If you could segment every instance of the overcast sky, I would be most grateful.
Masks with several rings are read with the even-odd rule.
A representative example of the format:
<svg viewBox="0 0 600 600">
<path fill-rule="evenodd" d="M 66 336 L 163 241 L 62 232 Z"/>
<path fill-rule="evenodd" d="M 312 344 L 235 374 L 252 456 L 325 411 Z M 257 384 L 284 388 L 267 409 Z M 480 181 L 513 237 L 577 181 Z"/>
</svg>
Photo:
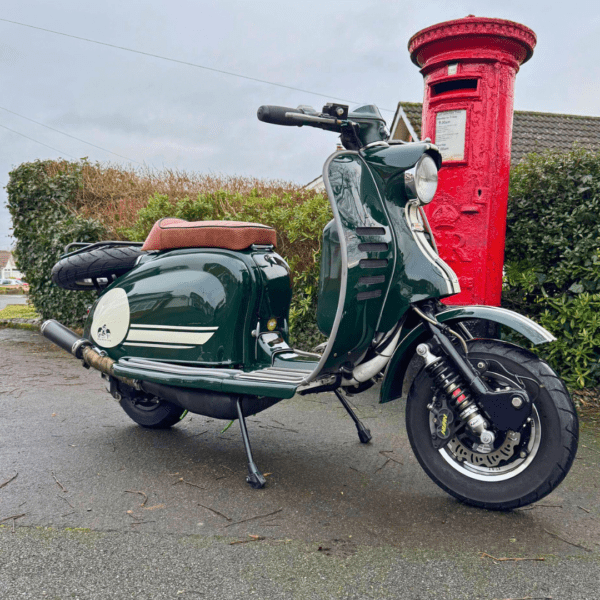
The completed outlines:
<svg viewBox="0 0 600 600">
<path fill-rule="evenodd" d="M 393 110 L 399 101 L 422 101 L 423 79 L 408 57 L 407 42 L 416 31 L 436 23 L 472 14 L 514 20 L 534 29 L 539 39 L 533 55 L 517 75 L 515 109 L 600 116 L 600 11 L 597 1 L 573 0 L 567 3 L 544 0 L 427 2 L 350 0 L 289 2 L 282 0 L 159 1 L 24 0 L 17 2 L 2 1 L 1 18 L 323 94 Z M 6 186 L 9 170 L 24 162 L 58 157 L 123 162 L 127 160 L 37 125 L 3 109 L 7 109 L 138 162 L 153 166 L 217 173 L 287 179 L 303 184 L 320 174 L 324 160 L 336 146 L 335 134 L 315 130 L 278 127 L 258 122 L 255 110 L 262 104 L 322 106 L 327 98 L 175 63 L 0 21 L 0 187 Z M 0 192 L 0 250 L 12 245 L 5 191 Z M 389 124 L 394 113 L 382 111 Z"/>
</svg>

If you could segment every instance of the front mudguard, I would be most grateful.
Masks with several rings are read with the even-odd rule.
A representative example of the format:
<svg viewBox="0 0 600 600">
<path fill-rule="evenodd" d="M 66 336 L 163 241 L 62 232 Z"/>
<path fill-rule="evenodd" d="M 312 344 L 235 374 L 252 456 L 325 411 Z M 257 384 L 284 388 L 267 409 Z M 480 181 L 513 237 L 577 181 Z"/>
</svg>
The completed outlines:
<svg viewBox="0 0 600 600">
<path fill-rule="evenodd" d="M 482 306 L 466 306 L 462 307 L 452 307 L 436 314 L 437 321 L 450 325 L 466 320 L 479 319 L 496 323 L 503 325 L 519 333 L 536 345 L 550 342 L 556 339 L 551 333 L 530 319 L 512 311 L 498 307 Z M 424 324 L 422 322 L 404 335 L 388 364 L 381 389 L 380 396 L 380 403 L 385 403 L 401 397 L 404 380 L 409 363 L 415 355 L 417 345 L 429 338 L 431 334 Z"/>
</svg>

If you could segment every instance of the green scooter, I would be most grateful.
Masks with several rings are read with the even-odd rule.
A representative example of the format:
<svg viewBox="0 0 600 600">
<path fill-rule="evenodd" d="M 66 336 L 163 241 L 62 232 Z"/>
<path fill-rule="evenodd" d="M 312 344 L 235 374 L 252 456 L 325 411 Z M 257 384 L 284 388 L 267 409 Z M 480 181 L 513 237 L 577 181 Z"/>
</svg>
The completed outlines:
<svg viewBox="0 0 600 600">
<path fill-rule="evenodd" d="M 505 309 L 486 306 L 450 307 L 439 301 L 461 291 L 454 271 L 440 259 L 422 207 L 433 200 L 442 157 L 432 142 L 394 143 L 377 108 L 368 104 L 350 113 L 345 105 L 329 103 L 319 113 L 310 107 L 288 108 L 262 105 L 257 116 L 263 122 L 288 126 L 311 126 L 340 134 L 343 147 L 325 161 L 323 177 L 334 218 L 323 231 L 317 324 L 329 340 L 313 353 L 293 349 L 288 343 L 288 318 L 291 295 L 290 273 L 286 262 L 275 251 L 276 231 L 261 224 L 222 221 L 191 223 L 170 217 L 157 222 L 142 247 L 125 241 L 70 245 L 53 270 L 53 282 L 68 289 L 97 289 L 100 295 L 90 310 L 82 338 L 53 319 L 43 323 L 43 335 L 104 375 L 110 393 L 134 421 L 145 427 L 162 428 L 176 424 L 188 411 L 214 418 L 239 421 L 248 462 L 248 484 L 257 489 L 266 484 L 252 457 L 245 418 L 293 396 L 333 391 L 354 421 L 361 443 L 368 443 L 372 436 L 351 409 L 346 396 L 360 393 L 381 381 L 380 402 L 399 400 L 410 361 L 417 355 L 422 364 L 406 399 L 407 436 L 422 467 L 436 484 L 463 502 L 483 508 L 505 510 L 532 503 L 550 493 L 567 475 L 576 454 L 579 422 L 566 386 L 546 363 L 528 350 L 499 339 L 474 337 L 470 324 L 475 320 L 516 331 L 533 344 L 552 343 L 554 336 L 529 319 Z"/>
</svg>

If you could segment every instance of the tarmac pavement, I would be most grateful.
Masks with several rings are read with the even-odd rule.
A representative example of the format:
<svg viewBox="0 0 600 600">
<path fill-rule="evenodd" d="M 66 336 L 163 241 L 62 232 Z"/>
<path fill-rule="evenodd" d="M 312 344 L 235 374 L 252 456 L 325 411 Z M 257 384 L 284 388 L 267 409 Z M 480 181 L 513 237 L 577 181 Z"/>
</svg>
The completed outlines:
<svg viewBox="0 0 600 600">
<path fill-rule="evenodd" d="M 4 308 L 9 305 L 25 305 L 28 299 L 27 295 L 13 294 L 0 294 L 0 311 Z"/>
<path fill-rule="evenodd" d="M 502 514 L 463 506 L 432 483 L 418 465 L 406 437 L 403 401 L 378 405 L 377 388 L 351 399 L 374 438 L 368 446 L 359 443 L 355 427 L 333 394 L 292 398 L 247 420 L 256 463 L 268 476 L 265 490 L 253 490 L 245 483 L 246 463 L 238 423 L 223 432 L 226 422 L 190 415 L 169 431 L 153 431 L 138 427 L 106 392 L 98 373 L 83 369 L 79 362 L 34 332 L 0 328 L 0 520 L 23 514 L 0 523 L 0 598 L 174 598 L 228 598 L 303 599 L 307 598 L 500 599 L 510 598 L 597 599 L 600 580 L 600 431 L 582 422 L 579 454 L 568 477 L 554 493 L 530 507 Z"/>
</svg>

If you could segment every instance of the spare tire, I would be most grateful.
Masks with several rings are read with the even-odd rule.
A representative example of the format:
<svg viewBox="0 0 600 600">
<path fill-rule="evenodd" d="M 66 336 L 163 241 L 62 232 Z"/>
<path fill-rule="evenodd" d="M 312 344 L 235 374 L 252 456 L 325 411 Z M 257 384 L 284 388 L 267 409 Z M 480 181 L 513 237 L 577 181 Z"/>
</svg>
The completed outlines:
<svg viewBox="0 0 600 600">
<path fill-rule="evenodd" d="M 72 290 L 98 290 L 106 287 L 116 279 L 131 270 L 135 265 L 138 259 L 143 253 L 139 247 L 130 246 L 100 248 L 67 256 L 56 263 L 52 270 L 52 281 L 61 288 Z"/>
</svg>

